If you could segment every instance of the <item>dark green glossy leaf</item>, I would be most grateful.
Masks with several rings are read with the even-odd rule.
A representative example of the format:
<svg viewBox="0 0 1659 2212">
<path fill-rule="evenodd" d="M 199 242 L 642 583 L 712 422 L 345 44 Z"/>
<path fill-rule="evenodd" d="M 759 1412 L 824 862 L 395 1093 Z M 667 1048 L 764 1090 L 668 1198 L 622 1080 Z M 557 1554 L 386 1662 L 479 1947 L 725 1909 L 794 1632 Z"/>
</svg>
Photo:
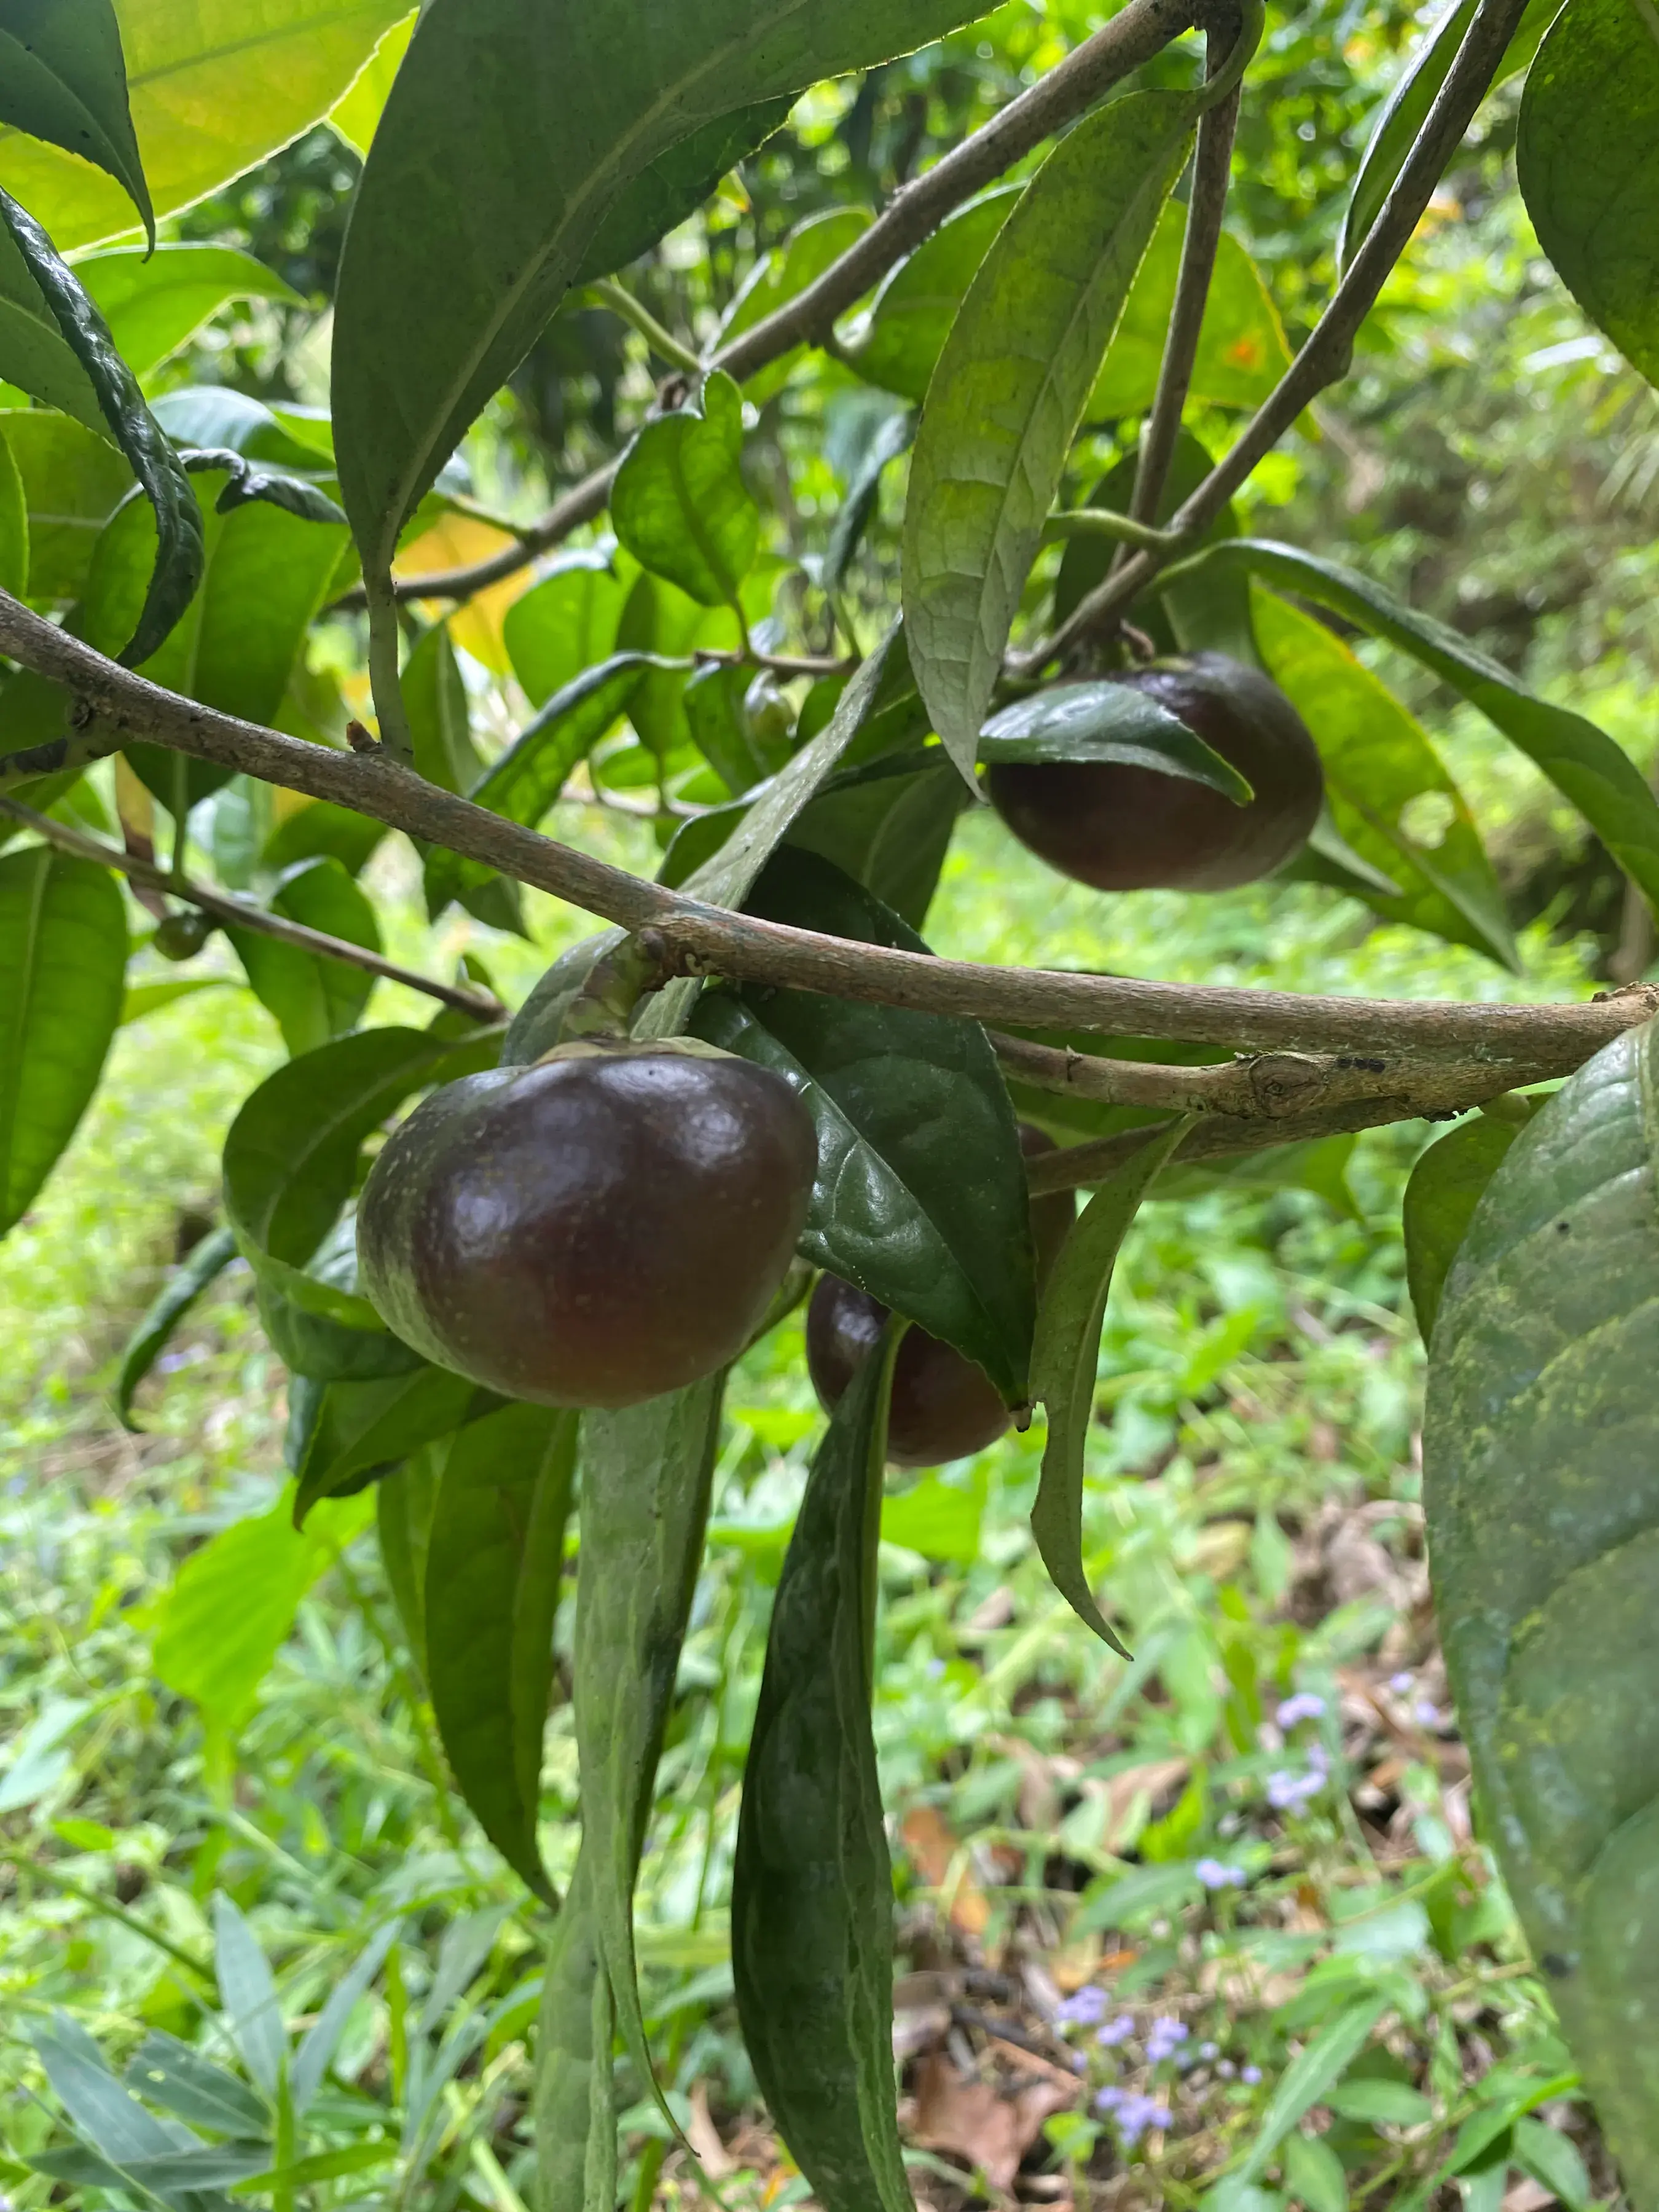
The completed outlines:
<svg viewBox="0 0 1659 2212">
<path fill-rule="evenodd" d="M 917 418 L 908 410 L 888 417 L 877 431 L 862 460 L 849 483 L 846 497 L 837 514 L 824 552 L 822 575 L 826 590 L 838 592 L 878 509 L 882 479 L 889 465 L 909 447 L 915 438 Z"/>
<path fill-rule="evenodd" d="M 732 605 L 759 546 L 760 512 L 742 474 L 743 401 L 737 385 L 721 372 L 705 380 L 701 410 L 685 408 L 650 419 L 636 434 L 618 467 L 611 497 L 611 520 L 620 542 L 649 572 L 667 578 L 702 605 Z"/>
<path fill-rule="evenodd" d="M 1146 768 L 1201 784 L 1243 805 L 1254 796 L 1249 781 L 1175 715 L 1143 692 L 1126 685 L 1102 680 L 1051 685 L 1003 709 L 985 725 L 980 738 L 980 758 L 985 763 L 1102 763 Z"/>
<path fill-rule="evenodd" d="M 444 1449 L 441 1441 L 415 1454 L 395 1476 L 381 1481 L 375 1488 L 377 1531 L 384 1573 L 410 1648 L 423 1678 L 426 1671 L 425 1624 L 426 1566 Z"/>
<path fill-rule="evenodd" d="M 619 619 L 629 589 L 602 552 L 585 550 L 563 555 L 507 611 L 502 634 L 515 676 L 533 707 L 539 708 L 588 669 L 607 659 L 615 651 Z"/>
<path fill-rule="evenodd" d="M 787 1075 L 812 1114 L 819 1139 L 817 1180 L 801 1249 L 805 1256 L 952 1345 L 985 1370 L 1012 1407 L 1027 1401 L 1035 1297 L 1029 1201 L 1012 1109 L 984 1031 L 966 1020 L 769 988 L 706 994 L 693 1024 L 700 1036 Z M 817 855 L 787 852 L 769 866 L 744 908 L 769 921 L 913 951 L 927 948 L 901 920 Z"/>
<path fill-rule="evenodd" d="M 1120 1654 L 1129 1655 L 1099 1610 L 1082 1559 L 1082 1506 L 1086 1446 L 1093 1413 L 1102 1326 L 1118 1252 L 1144 1197 L 1190 1125 L 1184 1118 L 1147 1142 L 1092 1198 L 1063 1244 L 1043 1294 L 1032 1362 L 1035 1393 L 1047 1411 L 1048 1435 L 1032 1526 L 1041 1556 L 1055 1586 L 1084 1622 Z"/>
<path fill-rule="evenodd" d="M 787 97 L 754 105 L 714 118 L 667 149 L 621 192 L 607 211 L 582 257 L 574 281 L 579 283 L 608 274 L 644 254 L 706 201 L 724 177 L 783 127 L 793 101 Z"/>
<path fill-rule="evenodd" d="M 236 1255 L 235 1237 L 228 1227 L 220 1227 L 203 1237 L 167 1280 L 127 1342 L 116 1385 L 116 1411 L 124 1426 L 137 1433 L 140 1425 L 130 1417 L 136 1391 L 191 1308 Z"/>
<path fill-rule="evenodd" d="M 892 2045 L 892 1882 L 872 1729 L 872 1650 L 887 1401 L 896 1333 L 891 1331 L 843 1395 L 817 1455 L 779 1583 L 744 1779 L 732 1880 L 732 1951 L 739 2018 L 757 2082 L 780 2132 L 826 2212 L 913 2212 L 896 2124 Z"/>
<path fill-rule="evenodd" d="M 65 340 L 24 258 L 8 228 L 0 223 L 0 377 L 47 406 L 61 410 L 103 438 L 108 434 L 97 392 L 80 361 Z"/>
<path fill-rule="evenodd" d="M 0 191 L 0 215 L 67 344 L 95 391 L 106 428 L 142 484 L 153 512 L 157 535 L 155 561 L 135 626 L 118 657 L 131 665 L 142 664 L 161 645 L 189 605 L 201 581 L 204 561 L 202 517 L 191 484 L 169 440 L 148 408 L 133 373 L 117 352 L 100 314 L 40 223 L 6 194 Z"/>
<path fill-rule="evenodd" d="M 463 434 L 523 357 L 586 262 L 605 217 L 652 166 L 708 124 L 939 37 L 974 15 L 981 0 L 843 0 L 834 10 L 803 9 L 795 0 L 713 0 L 692 11 L 671 0 L 620 0 L 603 11 L 525 9 L 520 0 L 434 0 L 425 9 L 378 126 L 357 195 L 340 274 L 334 337 L 333 392 L 345 501 L 360 550 L 383 664 L 395 618 L 386 583 L 402 526 Z"/>
<path fill-rule="evenodd" d="M 614 2212 L 617 2198 L 617 2132 L 612 2059 L 615 2015 L 609 1980 L 601 1966 L 589 1870 L 590 1848 L 585 1837 L 567 1897 L 550 1937 L 540 2009 L 533 2105 L 541 2212 Z"/>
<path fill-rule="evenodd" d="M 955 215 L 891 272 L 878 292 L 867 322 L 848 345 L 848 362 L 861 377 L 919 405 L 927 396 L 929 383 L 958 311 L 981 264 L 1024 187 L 1000 186 Z"/>
<path fill-rule="evenodd" d="M 1659 1200 L 1656 1032 L 1650 1024 L 1598 1053 L 1520 1132 L 1485 1189 L 1446 1285 L 1435 1325 L 1424 1444 L 1425 1504 L 1437 1610 L 1487 1838 L 1635 2203 L 1659 2203 L 1659 2112 L 1651 2094 L 1659 2063 L 1659 1893 L 1655 1886 L 1659 1711 L 1654 1699 L 1659 1528 Z"/>
<path fill-rule="evenodd" d="M 459 1044 L 426 1031 L 386 1027 L 343 1037 L 280 1068 L 247 1098 L 228 1133 L 223 1158 L 227 1213 L 240 1249 L 261 1279 L 300 1307 L 359 1328 L 378 1330 L 382 1325 L 368 1301 L 305 1273 L 353 1191 L 359 1154 L 369 1134 L 411 1094 L 432 1083 L 451 1080 L 492 1064 L 498 1042 L 491 1032 Z"/>
<path fill-rule="evenodd" d="M 556 1903 L 540 1857 L 538 1836 L 543 1742 L 554 1679 L 553 1635 L 575 1464 L 578 1415 L 514 1404 L 471 1423 L 455 1437 L 446 1455 L 428 1542 L 423 1612 L 426 1673 L 439 1732 L 455 1783 L 487 1835 L 537 1897 Z"/>
<path fill-rule="evenodd" d="M 228 386 L 188 386 L 158 397 L 153 408 L 157 419 L 179 447 L 187 449 L 228 448 L 250 460 L 290 471 L 325 471 L 332 464 L 332 442 L 328 419 L 299 407 L 287 407 L 280 414 L 262 402 Z"/>
<path fill-rule="evenodd" d="M 851 207 L 823 210 L 799 224 L 779 246 L 757 261 L 734 299 L 720 330 L 718 346 L 722 349 L 744 332 L 781 308 L 812 284 L 854 244 L 873 219 L 866 208 Z M 784 386 L 805 349 L 798 347 L 746 378 L 744 392 L 750 404 L 759 408 Z"/>
<path fill-rule="evenodd" d="M 862 885 L 915 930 L 923 926 L 959 814 L 970 803 L 960 777 L 937 746 L 919 753 L 890 754 L 833 777 L 797 819 L 786 839 L 787 847 L 817 854 Z"/>
<path fill-rule="evenodd" d="M 294 1522 L 300 1528 L 319 1500 L 350 1492 L 395 1467 L 423 1447 L 457 1429 L 472 1415 L 501 1402 L 465 1378 L 423 1363 L 409 1372 L 375 1381 L 329 1382 L 325 1386 L 316 1419 L 297 1464 Z"/>
<path fill-rule="evenodd" d="M 298 1057 L 357 1027 L 376 981 L 372 974 L 343 960 L 319 956 L 254 931 L 228 926 L 225 933 L 235 948 L 254 993 L 275 1017 L 291 1056 Z M 371 902 L 338 860 L 319 858 L 301 864 L 280 885 L 269 902 L 273 913 L 377 952 L 381 949 L 378 921 Z"/>
<path fill-rule="evenodd" d="M 1340 268 L 1346 270 L 1382 210 L 1443 84 L 1475 13 L 1475 0 L 1454 0 L 1416 46 L 1378 115 L 1356 177 L 1345 220 L 1340 254 Z M 1562 0 L 1530 0 L 1493 82 L 1493 89 L 1530 64 L 1552 20 L 1559 11 Z"/>
<path fill-rule="evenodd" d="M 789 756 L 788 735 L 766 727 L 764 702 L 758 712 L 751 708 L 749 696 L 755 686 L 752 672 L 747 667 L 714 663 L 701 670 L 686 684 L 684 697 L 685 713 L 696 746 L 734 796 L 742 795 L 782 768 Z"/>
<path fill-rule="evenodd" d="M 468 793 L 473 802 L 511 820 L 534 827 L 556 801 L 568 777 L 625 710 L 652 663 L 647 655 L 621 653 L 580 674 L 552 697 Z M 485 865 L 434 847 L 427 859 L 425 890 L 428 914 L 435 918 L 449 901 L 484 886 L 494 875 Z"/>
<path fill-rule="evenodd" d="M 1516 972 L 1519 961 L 1500 886 L 1464 798 L 1418 720 L 1323 623 L 1272 593 L 1258 591 L 1253 602 L 1255 630 L 1265 667 L 1299 711 L 1320 748 L 1330 813 L 1339 834 L 1366 862 L 1393 877 L 1398 894 L 1359 893 L 1379 915 L 1472 946 Z"/>
<path fill-rule="evenodd" d="M 109 871 L 37 845 L 0 858 L 0 1236 L 26 1212 L 71 1137 L 94 1093 L 121 1012 L 128 936 L 121 896 Z"/>
<path fill-rule="evenodd" d="M 217 312 L 234 300 L 264 299 L 295 307 L 307 304 L 282 278 L 237 247 L 208 242 L 178 242 L 162 245 L 148 254 L 137 248 L 113 248 L 76 261 L 76 272 L 106 320 L 117 349 L 137 376 L 145 377 L 181 346 Z"/>
<path fill-rule="evenodd" d="M 323 1288 L 341 1294 L 351 1320 L 298 1303 L 276 1286 L 269 1271 L 256 1284 L 259 1316 L 271 1346 L 295 1377 L 307 1377 L 319 1382 L 374 1381 L 411 1372 L 422 1364 L 419 1355 L 370 1317 L 374 1310 L 358 1293 L 355 1212 L 349 1210 L 330 1230 L 302 1271 L 314 1297 Z"/>
<path fill-rule="evenodd" d="M 959 312 L 930 386 L 912 461 L 903 546 L 903 598 L 912 664 L 938 733 L 965 775 L 970 771 L 1012 621 L 1091 387 L 1162 206 L 1187 159 L 1197 109 L 1191 94 L 1148 92 L 1115 100 L 1079 124 L 1050 155 L 996 237 Z"/>
<path fill-rule="evenodd" d="M 1222 233 L 1189 386 L 1191 400 L 1230 408 L 1255 408 L 1267 397 L 1290 363 L 1290 350 L 1270 295 L 1244 245 L 1229 231 Z M 1164 338 L 1172 314 L 1186 224 L 1184 210 L 1169 204 L 1161 215 L 1085 411 L 1091 421 L 1143 413 L 1152 405 L 1161 366 Z"/>
<path fill-rule="evenodd" d="M 1324 805 L 1303 854 L 1278 871 L 1279 881 L 1302 880 L 1318 882 L 1368 901 L 1374 896 L 1392 898 L 1401 895 L 1401 882 L 1366 860 L 1340 834 L 1328 805 Z"/>
<path fill-rule="evenodd" d="M 1539 49 L 1522 100 L 1516 147 L 1517 175 L 1523 198 L 1544 251 L 1581 307 L 1651 383 L 1659 384 L 1659 25 L 1628 0 L 1568 0 Z"/>
<path fill-rule="evenodd" d="M 356 876 L 388 832 L 385 825 L 326 801 L 313 801 L 299 805 L 279 820 L 258 858 L 261 867 L 276 873 L 313 857 L 333 857 L 352 875 Z"/>
<path fill-rule="evenodd" d="M 1483 1193 L 1525 1122 L 1482 1115 L 1474 1115 L 1426 1149 L 1414 1166 L 1404 1197 L 1403 1215 L 1407 1284 L 1424 1343 L 1430 1342 L 1447 1279 Z"/>
<path fill-rule="evenodd" d="M 135 484 L 131 470 L 106 438 L 61 415 L 36 410 L 0 412 L 0 422 L 21 478 L 29 519 L 28 596 L 35 604 L 48 607 L 67 604 L 82 595 L 97 541 L 118 505 Z M 0 225 L 0 259 L 9 242 L 9 234 Z M 8 372 L 0 356 L 0 374 Z"/>
<path fill-rule="evenodd" d="M 641 2077 L 667 2112 L 656 2084 L 638 1993 L 632 1901 L 683 1641 L 701 1561 L 718 1439 L 724 1376 L 715 1376 L 681 1392 L 621 1411 L 588 1413 L 583 1425 L 581 1529 L 574 1657 L 574 1718 L 580 1765 L 584 1843 L 595 1925 L 621 2033 Z"/>
<path fill-rule="evenodd" d="M 120 27 L 112 0 L 0 0 L 0 121 L 92 163 L 112 177 L 135 204 L 154 249 L 155 216 L 130 109 Z"/>
<path fill-rule="evenodd" d="M 1359 574 L 1273 540 L 1225 541 L 1201 556 L 1206 567 L 1243 568 L 1333 610 L 1402 650 L 1466 698 L 1526 754 L 1580 813 L 1650 899 L 1659 902 L 1659 801 L 1628 757 L 1607 734 L 1575 711 L 1539 698 L 1454 631 L 1406 606 Z"/>
</svg>

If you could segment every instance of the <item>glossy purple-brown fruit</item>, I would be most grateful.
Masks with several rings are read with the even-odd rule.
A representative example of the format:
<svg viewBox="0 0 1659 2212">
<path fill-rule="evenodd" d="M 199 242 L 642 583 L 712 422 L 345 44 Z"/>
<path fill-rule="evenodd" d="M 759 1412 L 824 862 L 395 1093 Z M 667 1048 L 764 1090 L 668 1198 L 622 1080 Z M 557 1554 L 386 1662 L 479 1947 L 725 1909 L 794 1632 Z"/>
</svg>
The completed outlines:
<svg viewBox="0 0 1659 2212">
<path fill-rule="evenodd" d="M 358 1208 L 358 1250 L 363 1288 L 391 1328 L 429 1359 L 507 1395 L 556 1407 L 620 1407 L 683 1388 L 731 1362 L 758 1328 L 787 1273 L 804 1224 L 816 1164 L 814 1126 L 797 1095 L 778 1074 L 729 1055 L 641 1044 L 586 1050 L 465 1079 L 433 1093 L 395 1132 L 374 1164 Z"/>
<path fill-rule="evenodd" d="M 896 1361 L 889 1416 L 888 1460 L 903 1468 L 932 1467 L 975 1453 L 995 1441 L 1010 1425 L 1011 1415 L 985 1371 L 951 1346 L 914 1325 L 904 1334 Z M 831 1411 L 880 1336 L 890 1310 L 864 1291 L 831 1274 L 819 1279 L 807 1311 L 806 1340 L 809 1372 L 825 1411 Z M 1065 1191 L 1046 1194 L 1031 1204 L 1032 1227 L 1039 1285 L 1046 1279 L 1075 1215 L 1075 1194 Z M 1022 1123 L 1019 1140 L 1027 1157 L 1054 1148 L 1046 1133 Z"/>
<path fill-rule="evenodd" d="M 1316 745 L 1285 692 L 1259 672 L 1222 654 L 1204 653 L 1127 672 L 1114 679 L 1144 692 L 1181 720 L 1249 781 L 1255 795 L 1242 807 L 1209 787 L 1146 768 L 1103 763 L 1012 763 L 991 767 L 986 781 L 990 800 L 1017 837 L 1057 871 L 1099 890 L 1120 891 L 1153 888 L 1217 891 L 1258 880 L 1299 853 L 1316 824 L 1323 799 L 1322 769 Z"/>
</svg>

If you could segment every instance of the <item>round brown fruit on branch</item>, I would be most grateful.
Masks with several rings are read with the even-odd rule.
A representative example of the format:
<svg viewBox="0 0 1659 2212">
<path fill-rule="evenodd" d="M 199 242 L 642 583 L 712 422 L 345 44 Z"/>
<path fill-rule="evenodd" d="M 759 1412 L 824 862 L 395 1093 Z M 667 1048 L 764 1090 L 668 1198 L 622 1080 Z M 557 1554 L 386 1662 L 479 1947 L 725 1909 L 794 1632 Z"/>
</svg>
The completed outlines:
<svg viewBox="0 0 1659 2212">
<path fill-rule="evenodd" d="M 362 1190 L 356 1236 L 363 1288 L 392 1329 L 430 1360 L 509 1396 L 554 1406 L 620 1407 L 684 1388 L 734 1359 L 764 1320 L 788 1269 L 805 1221 L 816 1164 L 816 1133 L 805 1108 L 782 1077 L 708 1046 L 685 1041 L 564 1045 L 532 1066 L 477 1074 L 437 1090 L 393 1133 Z"/>
<path fill-rule="evenodd" d="M 1010 1425 L 1011 1415 L 985 1371 L 953 1346 L 914 1325 L 904 1334 L 896 1361 L 889 1415 L 888 1459 L 896 1467 L 933 1467 L 978 1452 L 996 1440 Z M 821 1404 L 831 1412 L 866 1357 L 872 1351 L 889 1317 L 889 1310 L 864 1291 L 836 1276 L 824 1274 L 816 1287 L 807 1312 L 806 1340 L 809 1370 Z M 1046 1279 L 1075 1215 L 1075 1194 L 1064 1191 L 1044 1195 L 1032 1203 L 1031 1218 L 1039 1286 Z M 1020 1124 L 1020 1142 L 1026 1157 L 1054 1149 L 1052 1139 L 1033 1126 Z"/>
<path fill-rule="evenodd" d="M 1181 660 L 1152 664 L 1112 679 L 1140 690 L 1182 721 L 1250 782 L 1255 797 L 1242 806 L 1207 786 L 1147 768 L 1109 763 L 1007 763 L 988 769 L 988 789 L 992 803 L 1017 838 L 1059 872 L 1099 890 L 1118 891 L 1156 888 L 1217 891 L 1255 881 L 1288 860 L 1304 847 L 1317 820 L 1324 794 L 1319 752 L 1304 721 L 1285 693 L 1262 673 L 1218 653 L 1200 653 Z"/>
</svg>

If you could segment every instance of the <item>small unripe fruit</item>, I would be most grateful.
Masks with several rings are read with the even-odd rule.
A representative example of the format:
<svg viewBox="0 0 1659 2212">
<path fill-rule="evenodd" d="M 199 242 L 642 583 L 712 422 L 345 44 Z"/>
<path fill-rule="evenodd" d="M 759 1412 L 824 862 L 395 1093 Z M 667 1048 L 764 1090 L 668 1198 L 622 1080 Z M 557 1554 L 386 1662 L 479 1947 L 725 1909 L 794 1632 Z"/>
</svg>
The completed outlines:
<svg viewBox="0 0 1659 2212">
<path fill-rule="evenodd" d="M 683 1388 L 731 1362 L 760 1328 L 787 1273 L 805 1221 L 816 1164 L 816 1133 L 805 1107 L 781 1076 L 707 1046 L 681 1041 L 566 1045 L 536 1064 L 468 1077 L 433 1093 L 392 1135 L 374 1166 L 359 1204 L 358 1252 L 364 1289 L 390 1327 L 428 1359 L 512 1397 L 556 1406 L 620 1407 Z"/>
<path fill-rule="evenodd" d="M 888 1459 L 896 1467 L 932 1467 L 975 1453 L 995 1441 L 1010 1426 L 1010 1413 L 985 1371 L 951 1346 L 913 1325 L 902 1338 L 895 1364 L 888 1429 Z M 866 1291 L 828 1273 L 820 1279 L 809 1306 L 806 1326 L 807 1364 L 817 1393 L 826 1411 L 832 1410 L 880 1336 L 890 1310 Z M 1075 1194 L 1062 1190 L 1034 1200 L 1030 1212 L 1039 1285 L 1046 1279 L 1075 1215 Z M 1026 1157 L 1054 1148 L 1043 1132 L 1022 1123 L 1018 1133 Z"/>
<path fill-rule="evenodd" d="M 185 908 L 168 913 L 158 921 L 151 940 L 155 951 L 173 962 L 186 962 L 200 951 L 216 926 L 212 918 L 198 908 Z"/>
<path fill-rule="evenodd" d="M 1102 890 L 1158 888 L 1218 891 L 1260 879 L 1304 847 L 1318 818 L 1324 794 L 1318 748 L 1285 692 L 1259 672 L 1222 654 L 1205 653 L 1125 672 L 1113 679 L 1146 693 L 1182 721 L 1250 782 L 1255 796 L 1243 807 L 1209 787 L 1146 768 L 1105 763 L 1021 763 L 991 767 L 987 780 L 990 800 L 1017 837 L 1060 872 Z"/>
</svg>

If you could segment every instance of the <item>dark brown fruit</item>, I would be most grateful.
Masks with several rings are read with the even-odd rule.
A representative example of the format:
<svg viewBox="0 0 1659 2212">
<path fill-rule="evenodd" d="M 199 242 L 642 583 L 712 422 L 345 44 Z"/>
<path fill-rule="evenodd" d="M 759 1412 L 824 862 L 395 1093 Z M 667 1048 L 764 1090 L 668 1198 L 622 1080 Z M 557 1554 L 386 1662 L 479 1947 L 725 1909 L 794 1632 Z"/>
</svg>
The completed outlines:
<svg viewBox="0 0 1659 2212">
<path fill-rule="evenodd" d="M 565 1048 L 538 1064 L 468 1077 L 433 1094 L 393 1134 L 371 1171 L 358 1212 L 358 1252 L 364 1289 L 392 1330 L 429 1359 L 507 1395 L 556 1406 L 620 1407 L 687 1386 L 735 1358 L 761 1324 L 787 1271 L 805 1221 L 816 1164 L 814 1126 L 797 1095 L 778 1074 L 703 1046 L 629 1044 Z"/>
<path fill-rule="evenodd" d="M 896 1361 L 889 1421 L 889 1462 L 905 1468 L 934 1466 L 980 1451 L 996 1440 L 1010 1425 L 1011 1416 L 985 1371 L 951 1346 L 914 1325 L 905 1334 Z M 828 1273 L 820 1279 L 809 1305 L 805 1331 L 809 1370 L 822 1405 L 831 1411 L 879 1337 L 890 1311 L 866 1291 Z M 1075 1215 L 1075 1194 L 1059 1191 L 1034 1200 L 1031 1211 L 1039 1285 L 1047 1278 Z M 1054 1149 L 1052 1139 L 1033 1126 L 1020 1124 L 1021 1147 L 1027 1156 Z"/>
<path fill-rule="evenodd" d="M 1317 820 L 1323 796 L 1322 769 L 1315 743 L 1289 698 L 1264 675 L 1224 655 L 1206 653 L 1130 672 L 1115 679 L 1143 691 L 1178 717 L 1250 781 L 1255 796 L 1243 807 L 1206 787 L 1149 769 L 1109 763 L 1005 764 L 988 770 L 988 790 L 994 805 L 1019 841 L 1062 873 L 1104 891 L 1159 888 L 1216 891 L 1258 880 L 1300 851 Z"/>
</svg>

